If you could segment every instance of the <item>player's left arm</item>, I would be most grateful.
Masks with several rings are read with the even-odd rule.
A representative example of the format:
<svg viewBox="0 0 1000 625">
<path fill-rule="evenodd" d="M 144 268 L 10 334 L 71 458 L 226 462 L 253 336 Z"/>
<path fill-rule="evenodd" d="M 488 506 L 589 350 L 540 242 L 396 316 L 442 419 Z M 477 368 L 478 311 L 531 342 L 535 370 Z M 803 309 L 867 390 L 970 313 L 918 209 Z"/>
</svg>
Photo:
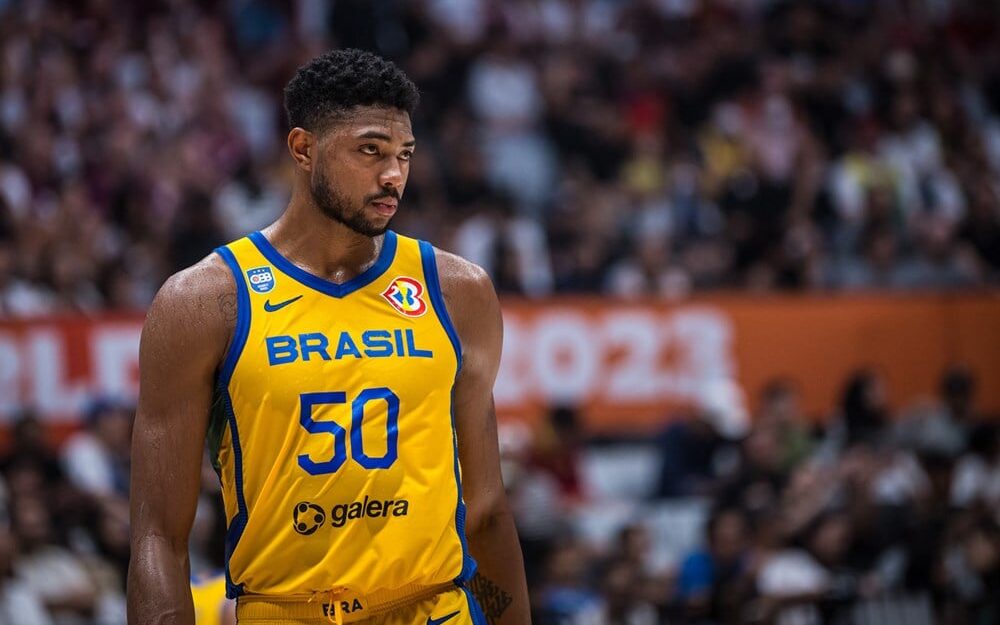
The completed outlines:
<svg viewBox="0 0 1000 625">
<path fill-rule="evenodd" d="M 501 477 L 493 389 L 499 366 L 502 344 L 502 321 L 498 299 L 488 275 L 479 267 L 455 255 L 436 251 L 441 286 L 447 308 L 462 346 L 462 367 L 455 385 L 454 412 L 462 476 L 463 493 L 467 509 L 466 530 L 471 551 L 480 566 L 471 586 L 491 625 L 526 625 L 530 623 L 529 604 L 521 549 Z"/>
</svg>

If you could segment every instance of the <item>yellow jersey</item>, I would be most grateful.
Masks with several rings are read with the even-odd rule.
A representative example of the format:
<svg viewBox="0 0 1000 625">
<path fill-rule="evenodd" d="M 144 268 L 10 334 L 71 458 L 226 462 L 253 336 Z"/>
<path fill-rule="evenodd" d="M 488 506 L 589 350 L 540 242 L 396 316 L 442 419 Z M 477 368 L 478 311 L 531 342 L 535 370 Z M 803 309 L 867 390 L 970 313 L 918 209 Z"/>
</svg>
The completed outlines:
<svg viewBox="0 0 1000 625">
<path fill-rule="evenodd" d="M 210 429 L 227 517 L 227 595 L 301 596 L 347 590 L 358 595 L 396 594 L 452 582 L 461 586 L 472 577 L 476 566 L 468 551 L 464 529 L 465 513 L 452 409 L 453 386 L 461 364 L 461 349 L 442 297 L 432 245 L 387 231 L 378 259 L 368 270 L 340 285 L 310 274 L 283 257 L 259 231 L 216 250 L 232 271 L 237 284 L 237 319 L 234 337 L 219 371 L 216 406 Z"/>
</svg>

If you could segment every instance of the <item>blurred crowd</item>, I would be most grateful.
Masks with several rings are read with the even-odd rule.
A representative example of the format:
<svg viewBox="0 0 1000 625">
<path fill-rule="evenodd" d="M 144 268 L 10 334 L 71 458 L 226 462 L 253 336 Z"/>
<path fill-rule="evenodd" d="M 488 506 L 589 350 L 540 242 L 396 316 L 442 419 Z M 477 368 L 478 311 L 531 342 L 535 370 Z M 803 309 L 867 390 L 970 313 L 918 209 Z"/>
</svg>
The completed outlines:
<svg viewBox="0 0 1000 625">
<path fill-rule="evenodd" d="M 878 374 L 862 370 L 845 383 L 840 404 L 819 419 L 801 413 L 796 386 L 776 379 L 765 390 L 749 430 L 738 437 L 721 433 L 724 416 L 707 409 L 673 416 L 659 436 L 629 441 L 588 439 L 574 407 L 557 406 L 525 438 L 518 427 L 501 427 L 502 470 L 523 545 L 535 625 L 994 625 L 1000 615 L 1000 419 L 976 411 L 976 381 L 962 367 L 945 371 L 936 398 L 892 413 L 887 407 L 887 390 Z M 0 581 L 0 625 L 123 625 L 128 548 L 129 443 L 134 406 L 106 398 L 92 403 L 83 416 L 85 426 L 56 449 L 31 413 L 20 417 L 0 462 Z M 217 477 L 206 459 L 190 547 L 192 575 L 219 572 L 224 565 L 225 520 Z"/>
<path fill-rule="evenodd" d="M 135 406 L 132 402 L 115 398 L 98 398 L 90 402 L 81 418 L 82 427 L 57 447 L 36 416 L 26 411 L 16 421 L 0 463 L 0 625 L 125 625 L 125 583 L 129 560 L 129 489 L 131 437 Z M 202 491 L 191 536 L 191 575 L 217 574 L 224 569 L 225 518 L 222 506 L 219 480 L 206 456 L 202 474 Z"/>
<path fill-rule="evenodd" d="M 265 225 L 281 211 L 287 199 L 291 161 L 285 152 L 281 89 L 299 64 L 332 46 L 371 48 L 398 62 L 416 81 L 424 98 L 414 123 L 420 146 L 396 229 L 434 242 L 486 266 L 503 292 L 533 296 L 569 292 L 680 297 L 693 291 L 724 288 L 776 290 L 963 288 L 997 284 L 1000 250 L 1000 25 L 992 0 L 503 0 L 204 0 L 0 0 L 0 315 L 143 308 L 166 276 L 206 255 L 214 246 Z"/>
<path fill-rule="evenodd" d="M 1000 620 L 1000 424 L 975 411 L 975 380 L 964 370 L 956 367 L 944 374 L 938 398 L 894 413 L 887 408 L 884 381 L 874 372 L 860 371 L 845 383 L 841 404 L 816 427 L 800 412 L 796 387 L 779 379 L 767 386 L 748 434 L 728 439 L 718 431 L 719 415 L 706 412 L 676 419 L 659 437 L 653 457 L 657 468 L 641 502 L 628 502 L 629 482 L 641 478 L 632 465 L 602 490 L 593 482 L 599 471 L 583 470 L 596 445 L 584 443 L 571 409 L 558 408 L 529 449 L 505 445 L 505 476 L 525 547 L 535 625 L 731 625 L 986 625 Z M 596 534 L 587 530 L 604 511 L 626 503 L 628 512 Z M 673 542 L 672 553 L 663 556 L 663 541 Z M 679 520 L 690 515 L 690 533 Z"/>
</svg>

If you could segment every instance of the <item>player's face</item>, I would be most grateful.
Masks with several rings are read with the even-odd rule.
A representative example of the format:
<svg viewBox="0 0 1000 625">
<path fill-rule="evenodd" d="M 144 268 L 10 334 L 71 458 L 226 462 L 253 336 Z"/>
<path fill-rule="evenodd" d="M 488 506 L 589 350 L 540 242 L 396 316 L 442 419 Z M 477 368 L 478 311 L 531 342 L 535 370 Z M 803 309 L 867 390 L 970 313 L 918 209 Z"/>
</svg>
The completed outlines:
<svg viewBox="0 0 1000 625">
<path fill-rule="evenodd" d="M 397 109 L 377 107 L 360 107 L 337 122 L 319 138 L 317 155 L 310 182 L 311 192 L 315 203 L 325 215 L 366 236 L 376 236 L 384 233 L 397 209 L 405 187 L 415 143 L 408 113 Z"/>
</svg>

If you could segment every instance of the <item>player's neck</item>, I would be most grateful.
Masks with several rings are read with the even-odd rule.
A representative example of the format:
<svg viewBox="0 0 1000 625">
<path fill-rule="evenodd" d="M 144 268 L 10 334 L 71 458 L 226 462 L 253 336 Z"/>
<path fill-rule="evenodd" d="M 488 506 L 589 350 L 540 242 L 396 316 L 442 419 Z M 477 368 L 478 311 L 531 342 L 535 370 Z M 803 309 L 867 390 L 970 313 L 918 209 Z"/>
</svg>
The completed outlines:
<svg viewBox="0 0 1000 625">
<path fill-rule="evenodd" d="M 370 237 L 359 233 L 340 223 L 321 214 L 317 208 L 297 203 L 294 199 L 278 220 L 262 231 L 266 237 L 282 255 L 309 272 L 336 283 L 343 283 L 363 272 L 375 263 L 381 252 L 384 236 Z"/>
</svg>

